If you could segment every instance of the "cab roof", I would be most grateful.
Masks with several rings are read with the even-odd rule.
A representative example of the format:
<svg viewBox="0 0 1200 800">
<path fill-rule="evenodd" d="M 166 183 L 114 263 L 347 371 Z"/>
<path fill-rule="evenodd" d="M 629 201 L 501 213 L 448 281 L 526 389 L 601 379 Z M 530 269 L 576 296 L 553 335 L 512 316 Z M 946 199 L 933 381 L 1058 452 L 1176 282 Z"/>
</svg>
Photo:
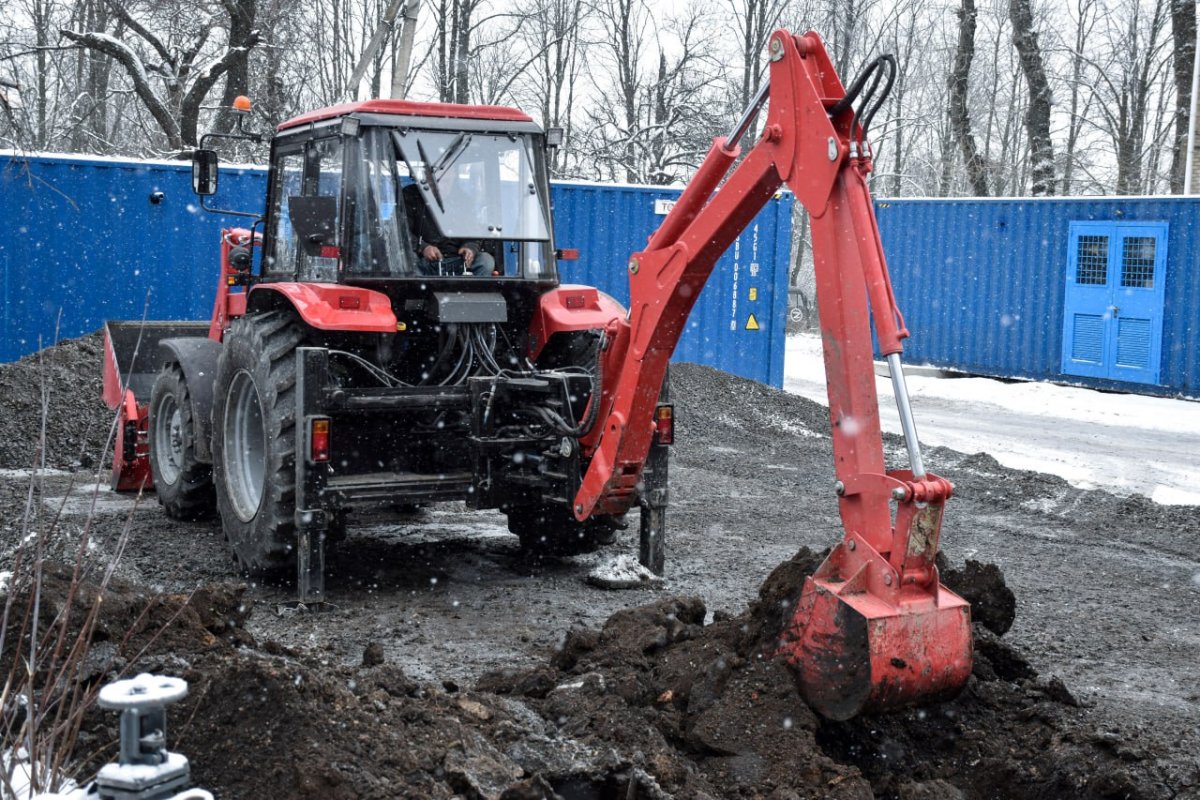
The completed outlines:
<svg viewBox="0 0 1200 800">
<path fill-rule="evenodd" d="M 479 120 L 491 120 L 513 122 L 532 122 L 532 118 L 525 113 L 511 107 L 484 105 L 470 105 L 385 99 L 375 99 L 341 104 L 315 110 L 281 123 L 276 130 L 282 131 L 308 124 L 357 113 L 365 113 Z"/>
</svg>

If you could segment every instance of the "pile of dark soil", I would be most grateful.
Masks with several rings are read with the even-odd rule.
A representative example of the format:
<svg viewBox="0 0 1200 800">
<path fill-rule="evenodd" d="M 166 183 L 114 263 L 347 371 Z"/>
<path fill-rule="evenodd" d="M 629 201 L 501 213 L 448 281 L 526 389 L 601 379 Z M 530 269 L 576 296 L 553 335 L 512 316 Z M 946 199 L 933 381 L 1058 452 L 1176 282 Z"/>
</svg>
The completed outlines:
<svg viewBox="0 0 1200 800">
<path fill-rule="evenodd" d="M 1097 731 L 1089 713 L 1058 679 L 1045 680 L 998 635 L 1012 623 L 1013 598 L 997 569 L 970 561 L 962 570 L 947 569 L 943 579 L 985 608 L 975 624 L 976 664 L 965 690 L 955 700 L 836 724 L 819 718 L 799 700 L 786 665 L 767 656 L 807 577 L 824 555 L 805 550 L 778 567 L 762 586 L 758 601 L 737 617 L 721 616 L 704 627 L 705 606 L 698 598 L 673 598 L 615 614 L 600 630 L 573 630 L 549 667 L 523 672 L 496 672 L 483 677 L 478 689 L 521 696 L 558 730 L 586 743 L 638 754 L 637 763 L 669 795 L 684 797 L 860 798 L 1144 798 L 1173 796 L 1180 776 L 1166 772 L 1151 746 Z"/>
<path fill-rule="evenodd" d="M 803 582 L 823 556 L 805 549 L 770 575 L 752 606 L 736 617 L 720 614 L 706 626 L 706 607 L 697 597 L 672 597 L 616 613 L 600 629 L 574 628 L 548 663 L 532 669 L 489 672 L 472 691 L 451 683 L 418 685 L 368 647 L 361 665 L 331 665 L 313 653 L 298 653 L 271 642 L 257 643 L 243 629 L 246 610 L 239 587 L 211 586 L 190 595 L 156 596 L 117 581 L 105 591 L 96 636 L 80 678 L 93 683 L 144 670 L 178 675 L 190 681 L 190 697 L 171 709 L 171 745 L 191 759 L 194 781 L 222 798 L 750 798 L 1165 798 L 1190 777 L 1165 773 L 1150 745 L 1097 731 L 1086 710 L 1058 680 L 1045 681 L 991 629 L 977 623 L 976 669 L 964 692 L 954 701 L 843 723 L 824 722 L 802 703 L 782 662 L 765 657 Z M 945 576 L 959 590 L 971 589 L 993 609 L 1004 609 L 1012 600 L 995 568 L 970 564 Z M 91 711 L 77 751 L 92 756 L 88 769 L 114 755 L 116 715 Z M 61 613 L 71 573 L 58 567 L 44 581 L 46 619 Z M 92 606 L 99 590 L 86 582 L 78 594 L 79 609 Z M 983 616 L 985 624 L 1002 629 L 1012 619 L 1002 611 Z"/>
<path fill-rule="evenodd" d="M 45 418 L 45 466 L 53 468 L 87 468 L 97 463 L 105 449 L 114 415 L 102 402 L 103 334 L 98 332 L 76 339 L 66 340 L 12 363 L 0 364 L 0 396 L 6 423 L 5 435 L 0 438 L 0 469 L 27 469 L 34 466 Z"/>
</svg>

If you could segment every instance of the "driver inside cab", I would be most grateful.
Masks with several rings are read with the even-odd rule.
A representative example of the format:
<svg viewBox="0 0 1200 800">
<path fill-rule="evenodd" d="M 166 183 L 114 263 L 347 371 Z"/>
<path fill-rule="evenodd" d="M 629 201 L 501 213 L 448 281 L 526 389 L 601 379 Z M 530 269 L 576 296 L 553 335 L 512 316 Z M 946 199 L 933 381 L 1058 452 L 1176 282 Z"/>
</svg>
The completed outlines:
<svg viewBox="0 0 1200 800">
<path fill-rule="evenodd" d="M 485 276 L 493 274 L 494 258 L 482 250 L 480 240 L 449 239 L 444 236 L 415 184 L 404 187 L 403 198 L 416 253 L 418 270 L 424 275 L 456 276 L 465 275 Z"/>
</svg>

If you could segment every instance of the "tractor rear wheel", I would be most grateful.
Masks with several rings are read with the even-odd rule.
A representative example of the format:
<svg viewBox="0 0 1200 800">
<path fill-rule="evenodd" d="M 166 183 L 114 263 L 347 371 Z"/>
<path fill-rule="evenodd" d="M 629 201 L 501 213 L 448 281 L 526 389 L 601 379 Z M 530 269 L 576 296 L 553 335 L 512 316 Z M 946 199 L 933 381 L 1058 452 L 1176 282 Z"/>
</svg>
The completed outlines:
<svg viewBox="0 0 1200 800">
<path fill-rule="evenodd" d="M 520 539 L 522 550 L 531 555 L 569 556 L 593 552 L 603 545 L 611 543 L 615 537 L 614 522 L 611 518 L 595 519 L 580 523 L 566 506 L 551 504 L 546 505 L 520 506 L 509 509 L 507 513 L 509 530 Z"/>
<path fill-rule="evenodd" d="M 290 312 L 274 311 L 241 317 L 233 322 L 225 338 L 216 371 L 213 413 L 213 471 L 217 492 L 217 503 L 225 534 L 243 570 L 259 573 L 282 571 L 295 561 L 295 461 L 296 439 L 295 412 L 295 349 L 303 341 L 303 329 Z"/>
<path fill-rule="evenodd" d="M 195 452 L 195 429 L 190 396 L 183 372 L 178 364 L 173 363 L 165 366 L 153 385 L 149 408 L 150 467 L 158 500 L 167 515 L 173 519 L 191 521 L 204 518 L 212 514 L 215 504 L 211 465 L 198 462 Z"/>
</svg>

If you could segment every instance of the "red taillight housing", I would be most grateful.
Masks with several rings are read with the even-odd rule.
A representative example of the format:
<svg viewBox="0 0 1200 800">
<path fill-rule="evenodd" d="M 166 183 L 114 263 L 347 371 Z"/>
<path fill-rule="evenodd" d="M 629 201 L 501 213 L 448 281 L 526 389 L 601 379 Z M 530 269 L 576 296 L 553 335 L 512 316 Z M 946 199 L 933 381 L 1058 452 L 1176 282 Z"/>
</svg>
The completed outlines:
<svg viewBox="0 0 1200 800">
<path fill-rule="evenodd" d="M 317 463 L 328 462 L 330 458 L 330 436 L 331 424 L 329 418 L 313 418 L 310 423 L 309 450 L 309 458 L 311 462 Z"/>
<path fill-rule="evenodd" d="M 655 440 L 657 444 L 668 445 L 674 445 L 674 426 L 673 405 L 658 405 L 655 411 Z"/>
</svg>

